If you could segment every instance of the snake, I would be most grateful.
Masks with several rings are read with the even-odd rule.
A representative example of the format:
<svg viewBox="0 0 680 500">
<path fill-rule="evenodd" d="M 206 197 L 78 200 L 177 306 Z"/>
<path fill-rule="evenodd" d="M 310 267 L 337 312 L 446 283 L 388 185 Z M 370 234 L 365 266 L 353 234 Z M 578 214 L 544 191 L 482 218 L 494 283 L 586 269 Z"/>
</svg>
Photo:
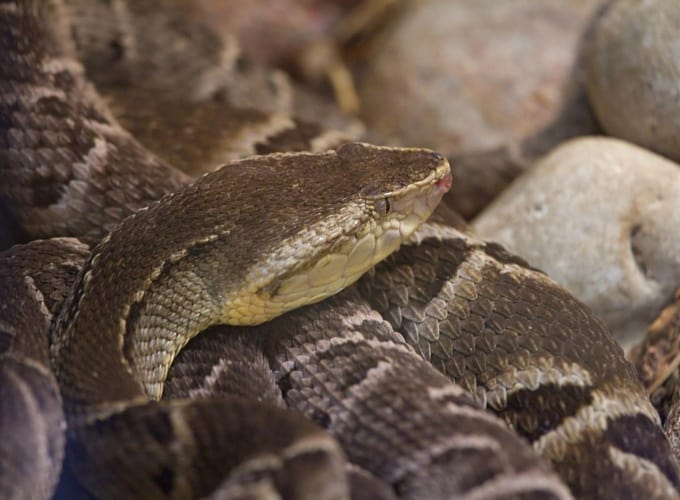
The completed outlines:
<svg viewBox="0 0 680 500">
<path fill-rule="evenodd" d="M 653 409 L 620 348 L 589 310 L 539 271 L 494 244 L 479 242 L 454 228 L 424 222 L 451 183 L 448 164 L 439 154 L 423 149 L 349 144 L 330 151 L 261 154 L 237 160 L 194 180 L 124 130 L 91 83 L 66 42 L 67 24 L 45 22 L 45 15 L 62 15 L 67 2 L 2 2 L 0 199 L 24 238 L 40 240 L 14 247 L 0 256 L 0 278 L 6 291 L 0 317 L 0 394 L 12 404 L 1 411 L 3 459 L 0 463 L 0 493 L 7 498 L 50 498 L 61 476 L 58 492 L 73 498 L 71 487 L 93 497 L 195 498 L 564 498 L 677 497 L 678 469 Z M 118 13 L 165 15 L 158 3 L 103 2 Z M 135 45 L 121 23 L 116 53 Z"/>
</svg>

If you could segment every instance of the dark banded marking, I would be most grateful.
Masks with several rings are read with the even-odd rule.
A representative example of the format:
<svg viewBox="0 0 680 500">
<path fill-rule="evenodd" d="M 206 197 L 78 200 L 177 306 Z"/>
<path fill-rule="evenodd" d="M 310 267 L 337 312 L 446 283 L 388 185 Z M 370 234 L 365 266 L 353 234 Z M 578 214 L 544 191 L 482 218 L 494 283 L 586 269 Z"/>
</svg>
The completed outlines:
<svg viewBox="0 0 680 500">
<path fill-rule="evenodd" d="M 64 436 L 65 422 L 59 388 L 49 367 L 47 335 L 51 314 L 47 307 L 44 294 L 52 295 L 41 279 L 33 279 L 26 269 L 26 261 L 17 254 L 22 247 L 17 247 L 0 255 L 0 404 L 5 412 L 0 417 L 0 498 L 49 498 L 58 479 L 64 454 Z M 54 267 L 58 276 L 60 268 L 59 259 L 55 259 Z M 41 241 L 30 248 L 44 246 Z"/>
<path fill-rule="evenodd" d="M 280 383 L 285 383 L 284 397 L 290 407 L 323 424 L 338 438 L 352 461 L 393 485 L 406 498 L 450 498 L 493 478 L 533 472 L 546 480 L 544 484 L 559 499 L 569 495 L 563 486 L 553 480 L 529 449 L 496 418 L 480 409 L 470 396 L 450 382 L 414 353 L 392 329 L 351 292 L 347 291 L 319 304 L 295 311 L 243 334 L 257 335 L 265 350 Z M 527 483 L 518 489 L 527 492 L 536 487 Z"/>
<path fill-rule="evenodd" d="M 535 449 L 552 462 L 576 495 L 596 498 L 667 493 L 677 486 L 677 469 L 670 456 L 670 449 L 653 417 L 655 413 L 620 348 L 599 320 L 582 304 L 542 273 L 532 269 L 497 246 L 484 244 L 452 228 L 427 223 L 415 234 L 411 248 L 403 247 L 360 281 L 358 288 L 364 298 L 377 308 L 421 355 L 497 413 L 534 441 Z M 648 424 L 631 433 L 660 444 L 653 453 L 634 446 L 624 452 L 615 446 L 607 430 L 608 421 L 640 413 L 647 414 Z M 436 287 L 437 293 L 422 297 L 422 290 L 428 290 L 436 263 L 447 247 L 467 249 L 453 266 L 445 285 Z M 602 487 L 615 477 L 620 480 L 617 489 Z M 610 433 L 620 436 L 623 428 L 615 428 Z M 628 419 L 629 425 L 639 425 L 638 419 Z M 408 253 L 411 263 L 399 260 Z"/>
<path fill-rule="evenodd" d="M 592 387 L 588 386 L 566 385 L 561 386 L 549 383 L 540 386 L 535 389 L 520 389 L 508 395 L 505 408 L 495 412 L 519 433 L 532 442 L 559 426 L 565 419 L 575 414 L 582 406 L 592 404 Z M 528 412 L 527 408 L 540 408 L 540 412 Z"/>
<path fill-rule="evenodd" d="M 624 415 L 609 420 L 606 429 L 603 434 L 603 440 L 616 447 L 623 452 L 631 454 L 654 463 L 673 484 L 680 487 L 680 476 L 678 472 L 678 467 L 670 455 L 663 455 L 659 458 L 659 451 L 669 448 L 668 442 L 658 432 L 658 423 L 652 420 L 646 415 L 638 413 L 629 415 Z"/>
<path fill-rule="evenodd" d="M 207 399 L 153 403 L 130 407 L 77 432 L 79 439 L 69 439 L 67 452 L 70 467 L 87 488 L 107 498 L 127 498 L 134 492 L 145 496 L 204 497 L 219 489 L 239 488 L 247 492 L 264 480 L 278 493 L 301 491 L 318 491 L 321 498 L 335 498 L 330 492 L 341 495 L 346 489 L 342 453 L 332 438 L 299 416 L 265 404 L 225 396 L 218 399 Z M 116 446 L 93 439 L 82 439 L 84 434 L 102 434 L 115 435 Z M 308 471 L 309 475 L 300 474 L 300 469 Z"/>
<path fill-rule="evenodd" d="M 269 403 L 284 407 L 281 390 L 277 385 L 267 360 L 262 352 L 246 334 L 242 336 L 234 333 L 229 328 L 217 326 L 206 330 L 190 341 L 182 350 L 172 364 L 164 385 L 163 398 L 170 399 L 204 397 L 219 395 L 236 396 Z"/>
<path fill-rule="evenodd" d="M 56 16 L 49 28 L 41 24 L 48 8 L 20 3 L 16 8 L 3 11 L 2 25 L 13 28 L 1 30 L 0 39 L 0 115 L 4 117 L 0 134 L 0 201 L 7 207 L 16 223 L 29 238 L 49 237 L 55 234 L 100 237 L 126 216 L 187 182 L 187 178 L 148 153 L 110 118 L 103 103 L 90 84 L 86 82 L 82 66 L 61 52 L 65 48 L 52 39 L 51 28 L 58 29 L 61 22 Z M 135 177 L 156 179 L 143 186 L 129 179 Z M 92 206 L 96 208 L 97 216 L 93 216 Z"/>
</svg>

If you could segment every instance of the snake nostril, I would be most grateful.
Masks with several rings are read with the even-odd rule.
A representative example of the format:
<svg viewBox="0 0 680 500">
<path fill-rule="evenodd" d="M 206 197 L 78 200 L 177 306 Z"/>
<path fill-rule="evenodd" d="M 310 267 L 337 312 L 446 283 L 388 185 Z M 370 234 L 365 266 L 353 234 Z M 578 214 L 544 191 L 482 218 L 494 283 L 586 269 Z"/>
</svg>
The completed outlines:
<svg viewBox="0 0 680 500">
<path fill-rule="evenodd" d="M 446 161 L 447 161 L 445 157 L 441 154 L 437 152 L 432 152 L 432 156 L 436 164 L 440 164 L 445 162 Z"/>
</svg>

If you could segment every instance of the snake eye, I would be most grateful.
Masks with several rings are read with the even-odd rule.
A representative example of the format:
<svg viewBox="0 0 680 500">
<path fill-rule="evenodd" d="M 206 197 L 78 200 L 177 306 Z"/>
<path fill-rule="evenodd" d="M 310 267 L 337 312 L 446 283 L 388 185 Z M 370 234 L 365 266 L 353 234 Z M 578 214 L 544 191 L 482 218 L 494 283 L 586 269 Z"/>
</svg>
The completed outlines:
<svg viewBox="0 0 680 500">
<path fill-rule="evenodd" d="M 386 197 L 377 201 L 376 200 L 375 209 L 379 215 L 384 216 L 391 212 L 391 204 L 389 199 L 390 198 Z"/>
</svg>

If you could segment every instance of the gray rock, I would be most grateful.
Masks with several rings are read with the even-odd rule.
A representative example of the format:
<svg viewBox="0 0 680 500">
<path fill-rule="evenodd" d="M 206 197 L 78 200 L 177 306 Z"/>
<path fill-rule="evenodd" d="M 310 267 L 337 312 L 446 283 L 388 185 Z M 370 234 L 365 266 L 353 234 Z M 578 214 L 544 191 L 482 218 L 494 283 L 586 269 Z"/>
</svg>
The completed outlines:
<svg viewBox="0 0 680 500">
<path fill-rule="evenodd" d="M 680 3 L 676 0 L 620 0 L 612 2 L 595 24 L 591 42 L 586 50 L 587 58 L 587 87 L 590 101 L 603 128 L 608 134 L 630 141 L 679 161 L 680 157 L 680 72 Z"/>
<path fill-rule="evenodd" d="M 557 148 L 520 177 L 472 222 L 473 229 L 483 238 L 499 242 L 557 280 L 593 309 L 612 330 L 624 347 L 643 335 L 647 325 L 670 299 L 680 284 L 680 199 L 680 166 L 651 152 L 617 139 L 594 137 L 571 140 Z"/>
</svg>

